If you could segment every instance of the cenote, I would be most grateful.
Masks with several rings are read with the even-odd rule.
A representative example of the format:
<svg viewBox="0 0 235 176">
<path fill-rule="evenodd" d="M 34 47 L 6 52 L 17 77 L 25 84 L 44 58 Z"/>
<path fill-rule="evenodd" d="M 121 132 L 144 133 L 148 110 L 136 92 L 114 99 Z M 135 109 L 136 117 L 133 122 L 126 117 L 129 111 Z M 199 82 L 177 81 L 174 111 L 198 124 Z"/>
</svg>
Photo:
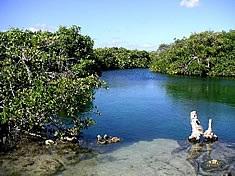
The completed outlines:
<svg viewBox="0 0 235 176">
<path fill-rule="evenodd" d="M 96 125 L 90 128 L 84 132 L 85 137 L 92 139 L 98 134 L 107 134 L 119 136 L 123 139 L 123 143 L 128 142 L 147 141 L 160 138 L 164 138 L 178 140 L 186 140 L 191 133 L 190 118 L 190 112 L 194 110 L 198 111 L 199 117 L 202 125 L 206 130 L 209 118 L 213 118 L 213 129 L 219 137 L 220 141 L 229 142 L 235 142 L 235 138 L 233 134 L 235 134 L 235 80 L 218 78 L 200 78 L 194 77 L 172 76 L 152 72 L 147 69 L 129 69 L 125 70 L 116 70 L 103 72 L 102 79 L 108 83 L 109 88 L 97 90 L 94 103 L 98 108 L 102 116 L 95 116 Z"/>
<path fill-rule="evenodd" d="M 235 132 L 235 99 L 235 81 L 227 79 L 219 79 L 199 78 L 176 76 L 171 76 L 152 72 L 147 69 L 129 69 L 123 70 L 105 71 L 101 77 L 109 84 L 109 89 L 100 89 L 96 91 L 94 103 L 98 108 L 102 116 L 94 116 L 97 124 L 84 132 L 84 138 L 88 140 L 91 148 L 99 153 L 95 157 L 83 160 L 77 164 L 68 167 L 59 175 L 82 175 L 86 176 L 97 175 L 103 176 L 116 175 L 138 176 L 147 175 L 222 175 L 235 174 L 235 149 L 234 144 L 235 140 L 234 136 Z M 209 117 L 213 119 L 213 129 L 219 137 L 219 142 L 208 144 L 202 143 L 193 145 L 186 141 L 191 132 L 190 119 L 190 112 L 193 110 L 198 111 L 200 120 L 202 125 L 206 130 Z M 97 134 L 107 134 L 121 137 L 122 141 L 116 144 L 102 145 L 95 144 L 95 138 Z M 208 165 L 213 162 L 218 164 Z"/>
<path fill-rule="evenodd" d="M 43 152 L 38 152 L 38 147 L 24 147 L 27 151 L 23 151 L 24 157 L 20 152 L 14 156 L 5 156 L 0 162 L 11 171 L 12 175 L 50 175 L 69 176 L 73 175 L 86 176 L 135 176 L 176 175 L 180 176 L 185 175 L 235 175 L 235 140 L 234 136 L 235 132 L 235 98 L 235 81 L 231 79 L 213 78 L 199 78 L 193 77 L 171 76 L 152 72 L 147 69 L 128 69 L 126 70 L 116 70 L 103 72 L 102 79 L 108 83 L 109 89 L 96 89 L 94 104 L 102 114 L 99 116 L 92 114 L 97 123 L 83 132 L 84 143 L 79 143 L 90 149 L 82 153 L 79 149 L 72 150 L 71 147 L 58 145 L 44 146 Z M 198 111 L 199 118 L 206 131 L 209 117 L 213 119 L 213 130 L 219 137 L 219 141 L 214 143 L 205 143 L 191 144 L 186 140 L 191 133 L 190 118 L 190 112 L 194 110 Z M 121 137 L 121 143 L 102 145 L 96 144 L 96 134 L 102 135 L 106 134 Z M 35 150 L 38 154 L 32 157 Z M 0 175 L 3 175 L 0 168 Z M 213 166 L 209 163 L 215 163 Z M 13 165 L 16 170 L 12 169 Z"/>
</svg>

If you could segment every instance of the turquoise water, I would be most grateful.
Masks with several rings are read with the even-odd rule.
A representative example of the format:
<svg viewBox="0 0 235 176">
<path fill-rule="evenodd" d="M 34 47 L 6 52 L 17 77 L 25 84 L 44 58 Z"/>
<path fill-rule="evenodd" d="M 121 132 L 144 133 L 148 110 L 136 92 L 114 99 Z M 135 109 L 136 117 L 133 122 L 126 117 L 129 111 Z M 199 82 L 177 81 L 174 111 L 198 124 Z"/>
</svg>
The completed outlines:
<svg viewBox="0 0 235 176">
<path fill-rule="evenodd" d="M 219 137 L 219 141 L 230 142 L 235 142 L 235 80 L 227 79 L 221 79 L 197 78 L 177 76 L 170 76 L 151 72 L 146 69 L 131 69 L 129 70 L 123 70 L 107 71 L 102 74 L 102 79 L 109 83 L 109 89 L 100 89 L 96 91 L 94 104 L 99 108 L 97 109 L 101 112 L 101 116 L 93 116 L 96 121 L 96 125 L 90 128 L 84 132 L 84 136 L 89 139 L 94 139 L 97 134 L 107 134 L 121 137 L 124 143 L 129 142 L 147 141 L 159 138 L 164 138 L 178 140 L 185 140 L 191 134 L 190 118 L 190 113 L 193 109 L 197 111 L 202 125 L 206 130 L 209 117 L 213 119 L 213 130 Z"/>
</svg>

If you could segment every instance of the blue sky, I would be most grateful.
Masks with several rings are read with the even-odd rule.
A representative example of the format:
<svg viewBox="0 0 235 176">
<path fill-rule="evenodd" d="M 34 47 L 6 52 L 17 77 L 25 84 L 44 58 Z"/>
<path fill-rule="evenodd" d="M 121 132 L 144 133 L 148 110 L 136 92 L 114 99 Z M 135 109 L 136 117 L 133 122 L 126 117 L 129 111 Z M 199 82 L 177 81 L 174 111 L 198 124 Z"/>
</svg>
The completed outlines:
<svg viewBox="0 0 235 176">
<path fill-rule="evenodd" d="M 235 29 L 235 0 L 0 0 L 0 30 L 5 30 L 11 27 L 28 28 L 33 30 L 40 29 L 56 30 L 59 25 L 69 26 L 74 24 L 79 25 L 82 29 L 82 33 L 90 36 L 95 42 L 95 47 L 104 47 L 121 46 L 132 49 L 156 50 L 160 43 L 172 43 L 174 38 L 181 38 L 184 36 L 188 36 L 192 33 L 208 30 L 219 31 L 224 30 Z"/>
</svg>

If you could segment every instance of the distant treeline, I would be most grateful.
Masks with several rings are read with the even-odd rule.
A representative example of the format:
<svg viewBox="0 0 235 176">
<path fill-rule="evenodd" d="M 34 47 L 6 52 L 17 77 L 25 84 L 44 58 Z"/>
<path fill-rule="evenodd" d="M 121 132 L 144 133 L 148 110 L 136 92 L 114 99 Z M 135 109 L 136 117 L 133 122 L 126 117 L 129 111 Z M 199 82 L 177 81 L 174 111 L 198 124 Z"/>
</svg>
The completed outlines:
<svg viewBox="0 0 235 176">
<path fill-rule="evenodd" d="M 158 51 L 151 53 L 151 57 L 152 61 L 150 68 L 152 71 L 165 73 L 170 74 L 188 75 L 207 76 L 235 76 L 235 30 L 232 30 L 228 32 L 204 32 L 196 34 L 192 34 L 190 37 L 179 40 L 178 39 L 173 43 L 169 45 L 164 44 L 160 45 Z"/>
<path fill-rule="evenodd" d="M 148 52 L 146 51 L 133 50 L 129 50 L 124 48 L 120 48 L 115 47 L 111 48 L 101 48 L 95 49 L 96 58 L 97 60 L 97 64 L 100 66 L 101 70 L 118 69 L 138 68 L 147 68 L 149 65 L 150 61 L 150 57 Z"/>
</svg>

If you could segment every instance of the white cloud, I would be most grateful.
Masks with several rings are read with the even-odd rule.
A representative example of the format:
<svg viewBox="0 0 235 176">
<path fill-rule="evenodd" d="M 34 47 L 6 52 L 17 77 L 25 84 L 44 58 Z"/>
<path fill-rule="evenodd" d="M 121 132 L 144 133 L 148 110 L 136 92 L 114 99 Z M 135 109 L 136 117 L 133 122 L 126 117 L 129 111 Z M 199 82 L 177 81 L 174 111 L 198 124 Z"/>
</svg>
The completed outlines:
<svg viewBox="0 0 235 176">
<path fill-rule="evenodd" d="M 40 31 L 38 30 L 45 31 L 54 31 L 57 29 L 54 27 L 52 27 L 45 24 L 36 24 L 36 25 L 28 27 L 27 29 L 32 31 L 33 32 Z"/>
<path fill-rule="evenodd" d="M 153 43 L 139 43 L 141 44 L 136 43 L 132 42 L 134 43 L 128 42 L 130 41 L 122 40 L 122 39 L 118 37 L 115 37 L 113 38 L 109 41 L 103 42 L 99 42 L 96 38 L 95 43 L 95 48 L 97 48 L 102 47 L 100 48 L 107 47 L 123 47 L 129 49 L 135 49 L 142 50 L 153 51 L 158 49 L 157 44 Z"/>
<path fill-rule="evenodd" d="M 199 2 L 199 0 L 183 0 L 180 2 L 180 6 L 187 7 L 188 8 L 192 8 L 196 6 L 198 6 Z"/>
<path fill-rule="evenodd" d="M 35 32 L 41 30 L 35 27 L 31 27 L 27 28 L 27 29 L 33 32 Z"/>
</svg>

